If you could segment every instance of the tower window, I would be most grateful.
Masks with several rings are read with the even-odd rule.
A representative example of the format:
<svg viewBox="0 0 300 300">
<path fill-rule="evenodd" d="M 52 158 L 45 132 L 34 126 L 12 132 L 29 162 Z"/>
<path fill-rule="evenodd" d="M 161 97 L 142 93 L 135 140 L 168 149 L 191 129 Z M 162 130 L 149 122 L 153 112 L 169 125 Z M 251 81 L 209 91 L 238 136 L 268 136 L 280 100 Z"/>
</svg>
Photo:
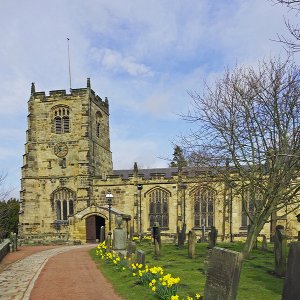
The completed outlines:
<svg viewBox="0 0 300 300">
<path fill-rule="evenodd" d="M 70 131 L 70 125 L 69 108 L 65 107 L 56 107 L 56 108 L 54 111 L 54 129 L 55 133 L 60 134 L 65 133 L 69 133 Z"/>
<path fill-rule="evenodd" d="M 53 192 L 52 197 L 52 201 L 56 202 L 55 203 L 56 215 L 56 220 L 64 221 L 68 221 L 68 216 L 70 216 L 74 214 L 74 207 L 75 193 L 72 191 L 66 188 L 61 188 Z"/>
</svg>

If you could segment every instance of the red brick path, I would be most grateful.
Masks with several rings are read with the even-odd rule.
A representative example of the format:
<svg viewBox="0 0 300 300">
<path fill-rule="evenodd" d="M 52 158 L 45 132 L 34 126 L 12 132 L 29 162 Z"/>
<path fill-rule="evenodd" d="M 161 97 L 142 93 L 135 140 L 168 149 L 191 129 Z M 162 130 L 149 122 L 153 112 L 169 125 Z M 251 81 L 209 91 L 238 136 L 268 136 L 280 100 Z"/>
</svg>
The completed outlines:
<svg viewBox="0 0 300 300">
<path fill-rule="evenodd" d="M 30 296 L 30 300 L 55 300 L 62 299 L 82 300 L 86 299 L 93 300 L 123 300 L 114 291 L 111 284 L 108 282 L 97 268 L 95 263 L 90 256 L 87 248 L 73 250 L 59 254 L 49 259 L 36 281 Z"/>
</svg>

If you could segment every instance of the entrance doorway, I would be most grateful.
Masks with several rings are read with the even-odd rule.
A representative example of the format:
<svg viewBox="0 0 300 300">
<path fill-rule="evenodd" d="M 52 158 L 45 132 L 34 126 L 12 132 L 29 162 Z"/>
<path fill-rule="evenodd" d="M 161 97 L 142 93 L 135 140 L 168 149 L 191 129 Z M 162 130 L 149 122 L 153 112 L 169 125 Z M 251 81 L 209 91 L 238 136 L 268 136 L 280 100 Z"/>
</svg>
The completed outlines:
<svg viewBox="0 0 300 300">
<path fill-rule="evenodd" d="M 97 215 L 93 215 L 86 218 L 86 239 L 87 243 L 95 243 L 97 239 L 98 240 L 100 241 L 100 227 L 103 226 L 105 227 L 105 220 L 104 218 Z"/>
</svg>

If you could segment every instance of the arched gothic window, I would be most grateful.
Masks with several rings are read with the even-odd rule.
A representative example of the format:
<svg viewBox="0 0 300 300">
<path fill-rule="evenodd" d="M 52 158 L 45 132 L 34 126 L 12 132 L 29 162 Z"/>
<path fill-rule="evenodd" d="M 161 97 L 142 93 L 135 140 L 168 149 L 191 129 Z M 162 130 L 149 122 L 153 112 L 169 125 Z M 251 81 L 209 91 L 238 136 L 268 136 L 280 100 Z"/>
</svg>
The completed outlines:
<svg viewBox="0 0 300 300">
<path fill-rule="evenodd" d="M 55 205 L 56 215 L 56 219 L 62 221 L 66 221 L 68 220 L 68 216 L 70 216 L 74 214 L 74 207 L 75 193 L 72 191 L 66 188 L 62 188 L 53 192 L 52 196 L 52 200 Z"/>
<path fill-rule="evenodd" d="M 70 113 L 69 108 L 61 106 L 57 107 L 55 107 L 54 112 L 54 129 L 55 133 L 60 134 L 65 133 L 69 133 L 70 131 L 70 116 L 69 118 Z"/>
<path fill-rule="evenodd" d="M 167 228 L 169 225 L 169 215 L 168 211 L 169 211 L 168 205 L 169 193 L 161 189 L 156 189 L 149 193 L 149 219 L 150 227 L 154 226 L 154 222 L 158 222 L 161 228 Z"/>
<path fill-rule="evenodd" d="M 194 226 L 197 227 L 205 226 L 206 227 L 210 227 L 214 225 L 214 211 L 215 193 L 212 189 L 206 188 L 199 188 L 194 194 Z"/>
<path fill-rule="evenodd" d="M 245 188 L 243 192 L 242 207 L 242 213 L 241 211 L 242 216 L 241 221 L 241 226 L 246 228 L 249 224 L 250 226 L 251 221 L 248 215 L 249 214 L 251 218 L 254 214 L 257 208 L 260 204 L 262 199 L 262 196 L 260 192 L 254 189 L 250 190 L 248 187 L 246 190 Z"/>
</svg>

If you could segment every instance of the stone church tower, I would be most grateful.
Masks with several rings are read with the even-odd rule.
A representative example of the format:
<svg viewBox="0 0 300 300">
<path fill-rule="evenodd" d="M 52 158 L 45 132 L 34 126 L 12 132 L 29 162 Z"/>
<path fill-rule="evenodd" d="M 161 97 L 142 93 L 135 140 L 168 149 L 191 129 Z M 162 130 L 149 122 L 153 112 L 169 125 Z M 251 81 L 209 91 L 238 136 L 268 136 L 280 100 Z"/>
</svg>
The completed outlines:
<svg viewBox="0 0 300 300">
<path fill-rule="evenodd" d="M 110 149 L 109 128 L 109 106 L 107 98 L 103 101 L 91 88 L 90 79 L 87 78 L 87 88 L 72 89 L 69 95 L 65 90 L 50 91 L 49 96 L 42 92 L 36 92 L 34 83 L 32 83 L 31 94 L 28 104 L 28 125 L 22 171 L 20 204 L 21 208 L 20 215 L 20 229 L 19 233 L 21 237 L 27 237 L 40 235 L 44 238 L 48 235 L 49 239 L 53 239 L 55 234 L 59 233 L 60 237 L 66 238 L 62 235 L 68 235 L 68 216 L 73 215 L 91 205 L 93 189 L 92 183 L 95 176 L 104 179 L 112 172 L 112 157 Z"/>
</svg>

